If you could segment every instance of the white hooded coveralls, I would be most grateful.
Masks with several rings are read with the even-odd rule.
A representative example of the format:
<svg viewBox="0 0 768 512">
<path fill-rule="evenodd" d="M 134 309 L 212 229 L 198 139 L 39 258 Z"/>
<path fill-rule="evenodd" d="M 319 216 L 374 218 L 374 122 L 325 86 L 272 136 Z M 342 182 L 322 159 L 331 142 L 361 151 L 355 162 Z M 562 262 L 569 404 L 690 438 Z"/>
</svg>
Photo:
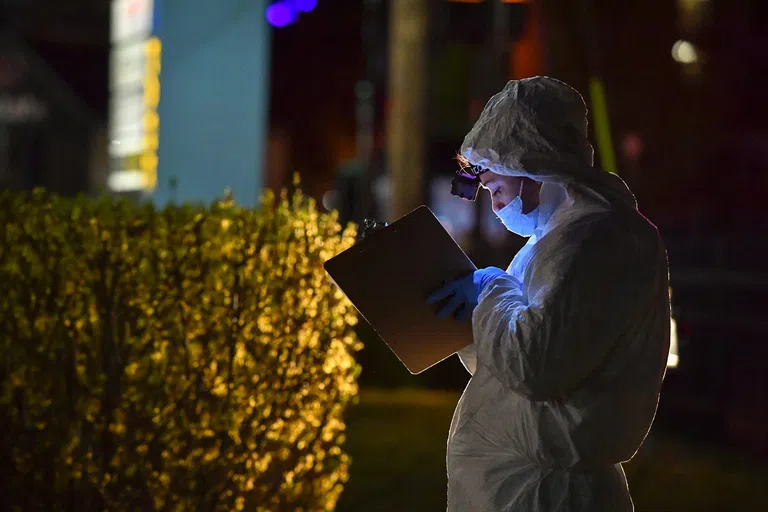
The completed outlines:
<svg viewBox="0 0 768 512">
<path fill-rule="evenodd" d="M 621 512 L 634 510 L 621 463 L 632 458 L 652 425 L 669 350 L 670 312 L 667 253 L 655 227 L 638 212 L 634 197 L 620 178 L 592 167 L 592 150 L 586 135 L 586 107 L 579 93 L 565 84 L 545 76 L 511 82 L 489 102 L 463 143 L 461 153 L 470 162 L 502 175 L 526 176 L 542 183 L 537 229 L 503 275 L 496 278 L 484 289 L 473 315 L 474 344 L 458 354 L 472 375 L 459 402 L 449 432 L 447 455 L 449 512 L 566 512 Z"/>
</svg>

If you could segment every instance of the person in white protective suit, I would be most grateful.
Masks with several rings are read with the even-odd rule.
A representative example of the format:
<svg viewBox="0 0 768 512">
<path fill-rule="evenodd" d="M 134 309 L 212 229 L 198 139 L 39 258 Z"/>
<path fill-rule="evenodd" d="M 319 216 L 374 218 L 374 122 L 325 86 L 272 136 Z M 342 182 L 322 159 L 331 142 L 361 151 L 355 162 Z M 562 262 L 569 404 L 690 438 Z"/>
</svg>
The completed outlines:
<svg viewBox="0 0 768 512">
<path fill-rule="evenodd" d="M 587 110 L 580 93 L 564 83 L 545 76 L 510 82 L 490 100 L 461 146 L 461 157 L 492 195 L 493 210 L 508 229 L 529 239 L 507 269 L 483 268 L 438 290 L 428 301 L 443 304 L 438 314 L 472 322 L 474 343 L 458 354 L 472 376 L 458 404 L 450 427 L 447 450 L 449 512 L 568 511 L 624 512 L 634 509 L 621 463 L 634 457 L 654 419 L 669 352 L 670 310 L 667 253 L 656 228 L 638 212 L 634 196 L 618 176 L 593 168 L 593 150 L 587 139 Z"/>
</svg>

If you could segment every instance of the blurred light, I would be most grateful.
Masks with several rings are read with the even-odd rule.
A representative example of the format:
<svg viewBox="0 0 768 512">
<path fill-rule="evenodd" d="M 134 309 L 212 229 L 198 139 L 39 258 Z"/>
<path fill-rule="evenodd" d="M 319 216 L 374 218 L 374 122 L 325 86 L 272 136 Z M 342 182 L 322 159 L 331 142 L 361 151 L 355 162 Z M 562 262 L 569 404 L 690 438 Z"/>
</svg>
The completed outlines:
<svg viewBox="0 0 768 512">
<path fill-rule="evenodd" d="M 689 9 L 687 10 L 695 9 L 702 4 L 706 4 L 709 0 L 678 0 L 677 4 L 678 3 L 681 9 Z"/>
<path fill-rule="evenodd" d="M 292 0 L 296 8 L 297 9 L 302 12 L 310 12 L 315 8 L 317 4 L 317 0 Z"/>
<path fill-rule="evenodd" d="M 267 7 L 265 15 L 269 24 L 276 27 L 284 27 L 297 20 L 298 14 L 292 2 L 285 1 L 281 1 L 270 5 Z"/>
<path fill-rule="evenodd" d="M 108 187 L 115 192 L 121 192 L 138 191 L 143 189 L 145 185 L 145 177 L 143 172 L 138 170 L 132 170 L 130 171 L 116 171 L 111 174 L 108 179 Z"/>
<path fill-rule="evenodd" d="M 676 368 L 679 364 L 678 341 L 677 330 L 677 326 L 676 322 L 674 318 L 672 318 L 670 328 L 671 326 L 670 335 L 670 350 L 668 355 L 667 366 L 669 368 Z"/>
<path fill-rule="evenodd" d="M 635 161 L 639 159 L 644 149 L 644 143 L 642 138 L 638 133 L 630 132 L 625 135 L 622 141 L 622 148 L 625 159 Z"/>
<path fill-rule="evenodd" d="M 368 100 L 372 99 L 374 92 L 374 87 L 371 81 L 365 80 L 361 80 L 356 83 L 355 88 L 355 93 L 357 97 L 362 100 Z"/>
<path fill-rule="evenodd" d="M 668 356 L 667 367 L 670 368 L 675 368 L 678 366 L 679 362 L 679 356 L 675 354 L 669 354 Z"/>
<path fill-rule="evenodd" d="M 457 237 L 459 234 L 450 219 L 446 217 L 439 216 L 438 219 L 441 224 L 446 231 L 454 237 Z"/>
<path fill-rule="evenodd" d="M 598 151 L 603 169 L 608 172 L 613 174 L 617 173 L 616 161 L 611 132 L 604 82 L 598 78 L 592 78 L 589 83 L 592 111 L 594 119 L 594 133 L 596 138 Z"/>
<path fill-rule="evenodd" d="M 329 211 L 334 210 L 337 206 L 339 193 L 335 190 L 328 190 L 322 197 L 322 204 L 325 209 Z"/>
<path fill-rule="evenodd" d="M 698 60 L 698 56 L 695 46 L 687 41 L 679 40 L 672 46 L 672 56 L 675 61 L 685 64 L 690 64 L 695 62 Z"/>
<path fill-rule="evenodd" d="M 486 0 L 448 0 L 449 2 L 456 3 L 468 3 L 477 4 L 484 3 Z M 514 4 L 520 4 L 529 3 L 530 0 L 500 0 L 502 4 L 503 3 Z"/>
<path fill-rule="evenodd" d="M 474 203 L 460 199 L 450 194 L 452 177 L 442 176 L 431 180 L 429 187 L 430 206 L 436 216 L 447 230 L 454 238 L 461 239 L 469 235 L 476 225 L 477 219 L 477 213 Z"/>
<path fill-rule="evenodd" d="M 372 188 L 380 218 L 377 220 L 386 221 L 392 221 L 392 181 L 389 173 L 384 173 L 375 179 L 372 185 Z"/>
</svg>

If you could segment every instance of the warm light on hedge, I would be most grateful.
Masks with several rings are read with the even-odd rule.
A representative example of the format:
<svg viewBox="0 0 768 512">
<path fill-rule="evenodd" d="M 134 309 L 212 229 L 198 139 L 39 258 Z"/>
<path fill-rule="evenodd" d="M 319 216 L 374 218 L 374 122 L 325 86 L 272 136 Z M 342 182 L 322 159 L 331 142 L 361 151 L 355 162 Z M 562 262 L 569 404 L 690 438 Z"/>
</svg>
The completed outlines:
<svg viewBox="0 0 768 512">
<path fill-rule="evenodd" d="M 107 200 L 63 199 L 38 191 L 31 195 L 0 194 L 0 279 L 2 283 L 0 347 L 0 445 L 5 486 L 17 492 L 4 495 L 6 505 L 53 511 L 67 503 L 77 503 L 77 510 L 332 510 L 348 476 L 348 458 L 342 450 L 344 436 L 343 409 L 356 393 L 359 368 L 351 354 L 360 347 L 352 329 L 356 316 L 352 305 L 328 282 L 322 263 L 354 242 L 354 228 L 341 229 L 334 214 L 318 214 L 313 201 L 298 193 L 278 199 L 267 197 L 259 211 L 245 210 L 225 201 L 208 208 L 185 206 L 158 210 Z"/>
</svg>

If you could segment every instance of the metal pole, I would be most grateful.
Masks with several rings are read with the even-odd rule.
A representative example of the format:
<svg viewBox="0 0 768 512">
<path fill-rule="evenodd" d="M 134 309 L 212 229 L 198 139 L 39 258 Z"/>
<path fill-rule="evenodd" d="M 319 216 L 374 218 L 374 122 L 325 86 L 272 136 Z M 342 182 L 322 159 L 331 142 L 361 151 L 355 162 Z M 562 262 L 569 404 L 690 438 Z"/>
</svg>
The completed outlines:
<svg viewBox="0 0 768 512">
<path fill-rule="evenodd" d="M 428 0 L 390 0 L 390 15 L 389 99 L 390 105 L 387 130 L 388 166 L 392 182 L 392 203 L 393 221 L 422 204 L 425 152 L 425 119 L 426 109 L 425 100 L 428 15 Z"/>
</svg>

